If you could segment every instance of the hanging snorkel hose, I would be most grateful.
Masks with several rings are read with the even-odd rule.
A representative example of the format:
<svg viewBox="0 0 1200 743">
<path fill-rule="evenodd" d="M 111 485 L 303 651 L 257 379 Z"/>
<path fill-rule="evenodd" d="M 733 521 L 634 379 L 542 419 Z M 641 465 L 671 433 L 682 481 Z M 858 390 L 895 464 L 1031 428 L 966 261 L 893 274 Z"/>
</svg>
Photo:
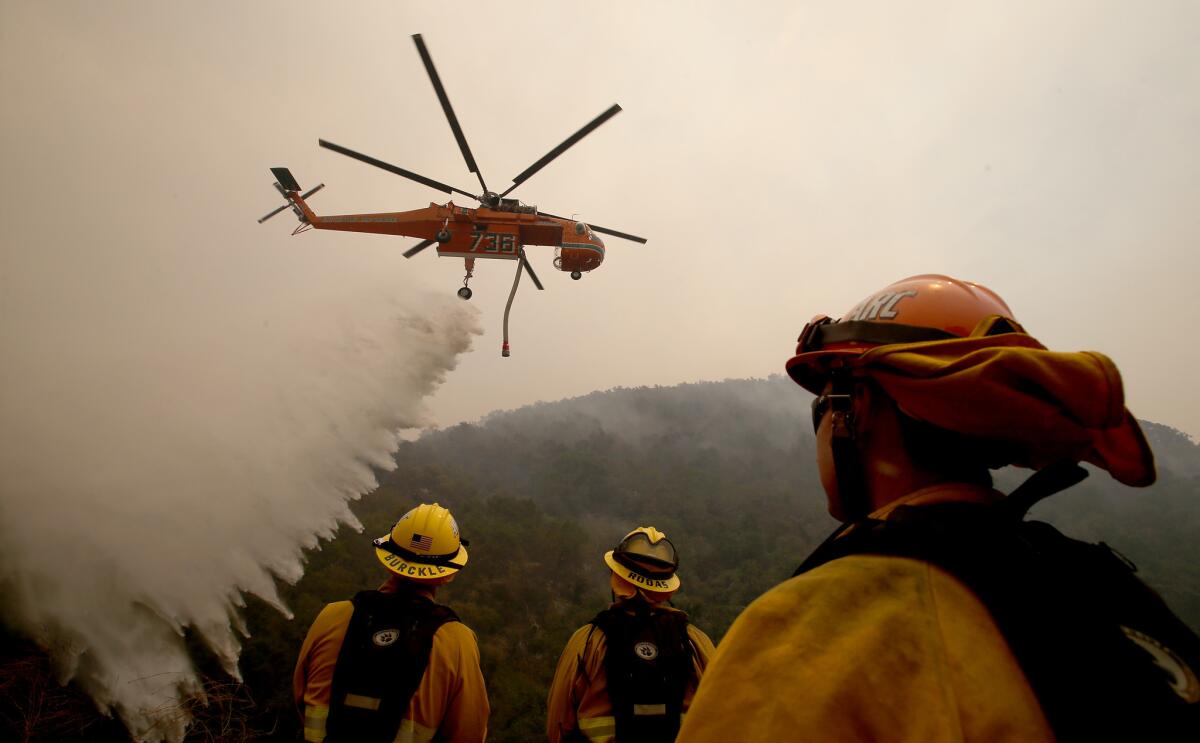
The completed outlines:
<svg viewBox="0 0 1200 743">
<path fill-rule="evenodd" d="M 502 357 L 510 357 L 510 350 L 508 330 L 509 317 L 512 304 L 519 284 L 525 261 L 525 255 L 523 247 L 519 249 L 516 273 L 506 305 L 503 318 L 503 328 Z"/>
</svg>

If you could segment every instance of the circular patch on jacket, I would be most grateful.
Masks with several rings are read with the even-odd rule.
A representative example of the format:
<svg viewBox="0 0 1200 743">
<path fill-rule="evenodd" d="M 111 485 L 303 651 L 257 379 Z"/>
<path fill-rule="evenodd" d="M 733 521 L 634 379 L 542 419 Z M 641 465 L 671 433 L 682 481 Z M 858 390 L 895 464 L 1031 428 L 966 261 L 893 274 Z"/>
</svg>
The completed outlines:
<svg viewBox="0 0 1200 743">
<path fill-rule="evenodd" d="M 399 637 L 399 633 L 398 629 L 387 629 L 376 632 L 371 638 L 374 644 L 380 647 L 386 647 L 396 642 Z"/>
<path fill-rule="evenodd" d="M 640 659 L 648 661 L 654 660 L 658 654 L 658 649 L 653 643 L 647 642 L 640 642 L 634 645 L 634 652 Z"/>
<path fill-rule="evenodd" d="M 1188 704 L 1200 703 L 1200 682 L 1195 673 L 1177 654 L 1154 638 L 1131 628 L 1120 626 L 1127 637 L 1152 657 L 1155 664 L 1166 674 L 1171 689 Z"/>
</svg>

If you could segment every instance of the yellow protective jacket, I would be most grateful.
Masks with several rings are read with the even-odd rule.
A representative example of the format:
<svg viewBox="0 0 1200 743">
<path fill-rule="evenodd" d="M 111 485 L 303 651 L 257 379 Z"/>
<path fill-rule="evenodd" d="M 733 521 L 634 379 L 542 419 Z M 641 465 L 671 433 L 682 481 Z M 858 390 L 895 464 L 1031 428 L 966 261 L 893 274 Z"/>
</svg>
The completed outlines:
<svg viewBox="0 0 1200 743">
<path fill-rule="evenodd" d="M 397 743 L 428 743 L 435 739 L 449 743 L 480 743 L 485 740 L 490 709 L 480 664 L 476 635 L 462 623 L 453 621 L 442 625 L 434 634 L 429 663 L 409 706 L 396 738 Z M 314 621 L 302 646 L 293 679 L 294 698 L 304 717 L 304 741 L 324 741 L 326 720 L 329 713 L 331 689 L 335 666 L 353 611 L 353 605 L 349 600 L 328 604 Z"/>
<path fill-rule="evenodd" d="M 855 555 L 832 561 L 781 584 L 754 601 L 734 622 L 709 668 L 677 741 L 688 743 L 740 741 L 844 741 L 877 740 L 919 743 L 971 743 L 975 741 L 1037 743 L 1055 739 L 1030 686 L 985 606 L 959 579 L 928 563 L 907 558 Z M 885 519 L 896 506 L 958 501 L 988 502 L 1002 496 L 991 489 L 957 484 L 922 489 L 875 512 L 871 518 Z"/>
<path fill-rule="evenodd" d="M 569 640 L 560 657 L 547 701 L 547 737 L 550 743 L 559 743 L 578 728 L 584 739 L 593 743 L 612 743 L 615 739 L 615 720 L 608 694 L 604 661 L 607 644 L 603 631 L 589 623 L 578 629 Z M 691 704 L 701 677 L 714 651 L 712 640 L 700 629 L 689 623 L 687 629 L 693 652 L 693 674 L 686 687 L 682 707 L 686 714 Z"/>
</svg>

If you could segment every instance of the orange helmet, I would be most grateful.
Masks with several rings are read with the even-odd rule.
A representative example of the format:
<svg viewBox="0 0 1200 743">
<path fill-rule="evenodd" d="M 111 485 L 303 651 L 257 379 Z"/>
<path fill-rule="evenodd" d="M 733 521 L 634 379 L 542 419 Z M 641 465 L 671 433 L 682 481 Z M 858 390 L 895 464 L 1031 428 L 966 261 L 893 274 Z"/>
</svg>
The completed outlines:
<svg viewBox="0 0 1200 743">
<path fill-rule="evenodd" d="M 818 316 L 806 325 L 799 338 L 796 353 L 785 365 L 793 380 L 815 394 L 820 394 L 831 369 L 875 346 L 951 339 L 958 337 L 986 336 L 1009 332 L 1024 332 L 1007 305 L 998 295 L 981 285 L 936 274 L 922 274 L 897 281 L 861 301 L 836 322 L 825 316 Z"/>
</svg>

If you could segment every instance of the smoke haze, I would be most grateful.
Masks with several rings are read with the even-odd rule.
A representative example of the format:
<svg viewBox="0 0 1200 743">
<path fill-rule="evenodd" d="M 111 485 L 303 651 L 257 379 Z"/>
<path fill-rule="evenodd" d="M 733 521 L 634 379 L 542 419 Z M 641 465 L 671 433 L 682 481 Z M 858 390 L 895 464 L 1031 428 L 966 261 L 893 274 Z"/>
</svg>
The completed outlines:
<svg viewBox="0 0 1200 743">
<path fill-rule="evenodd" d="M 441 4 L 366 2 L 336 8 L 300 3 L 0 2 L 0 585 L 3 619 L 53 647 L 65 670 L 149 737 L 180 728 L 152 730 L 155 710 L 195 683 L 178 632 L 194 626 L 233 668 L 238 636 L 230 618 L 244 590 L 275 600 L 271 576 L 298 576 L 301 550 L 350 517 L 345 502 L 373 485 L 372 466 L 386 466 L 397 427 L 477 419 L 491 411 L 608 388 L 778 374 L 804 321 L 819 312 L 836 315 L 889 281 L 919 272 L 943 272 L 984 283 L 1004 296 L 1020 321 L 1052 349 L 1105 351 L 1120 365 L 1132 411 L 1197 435 L 1200 403 L 1190 381 L 1200 305 L 1189 301 L 1199 269 L 1200 6 L 1190 0 L 843 4 L 770 0 L 748 9 L 736 3 L 502 3 L 449 11 Z M 286 164 L 305 188 L 328 183 L 311 205 L 320 215 L 420 208 L 443 194 L 316 147 L 322 136 L 461 188 L 471 177 L 408 35 L 423 33 L 481 168 L 493 189 L 615 101 L 626 110 L 513 194 L 541 208 L 649 237 L 647 247 L 611 239 L 604 267 L 576 283 L 551 269 L 549 250 L 529 251 L 547 291 L 522 290 L 514 308 L 513 357 L 496 353 L 511 267 L 484 265 L 472 283 L 481 317 L 454 299 L 462 264 L 399 254 L 412 242 L 330 232 L 289 237 L 288 213 L 260 227 L 252 221 L 279 203 L 266 168 Z M 633 405 L 595 416 L 639 432 L 656 430 Z M 461 356 L 481 328 L 485 352 Z"/>
</svg>

